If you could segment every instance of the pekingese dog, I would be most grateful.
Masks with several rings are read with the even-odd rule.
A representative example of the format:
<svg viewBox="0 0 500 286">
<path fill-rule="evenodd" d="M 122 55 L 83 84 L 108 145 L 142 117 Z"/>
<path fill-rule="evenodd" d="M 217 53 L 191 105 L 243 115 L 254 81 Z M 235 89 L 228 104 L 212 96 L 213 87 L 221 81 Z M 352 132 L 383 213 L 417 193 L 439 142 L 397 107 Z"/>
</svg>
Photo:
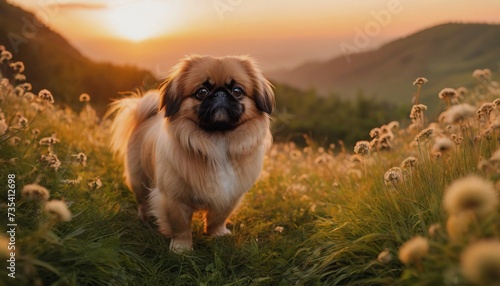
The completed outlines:
<svg viewBox="0 0 500 286">
<path fill-rule="evenodd" d="M 275 105 L 273 87 L 264 77 L 252 59 L 245 57 L 229 57 L 191 56 L 182 60 L 173 70 L 157 91 L 149 91 L 143 96 L 124 98 L 113 103 L 107 114 L 117 113 L 112 124 L 111 147 L 124 162 L 127 186 L 134 192 L 140 217 L 145 221 L 150 214 L 155 218 L 161 233 L 171 238 L 170 249 L 176 252 L 192 249 L 191 223 L 193 212 L 204 211 L 205 232 L 213 237 L 232 233 L 226 227 L 226 221 L 244 195 L 252 186 L 260 174 L 263 164 L 264 155 L 272 143 L 270 128 L 270 116 Z"/>
</svg>

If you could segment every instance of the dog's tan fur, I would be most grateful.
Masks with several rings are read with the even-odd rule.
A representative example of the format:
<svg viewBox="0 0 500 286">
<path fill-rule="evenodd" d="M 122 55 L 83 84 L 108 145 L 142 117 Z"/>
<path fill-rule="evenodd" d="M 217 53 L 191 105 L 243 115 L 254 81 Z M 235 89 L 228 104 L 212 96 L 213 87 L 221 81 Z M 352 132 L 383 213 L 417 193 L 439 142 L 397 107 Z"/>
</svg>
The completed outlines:
<svg viewBox="0 0 500 286">
<path fill-rule="evenodd" d="M 217 236 L 231 233 L 225 226 L 228 217 L 238 204 L 244 194 L 255 182 L 261 171 L 264 155 L 272 141 L 269 116 L 274 106 L 274 95 L 270 84 L 262 75 L 251 59 L 244 57 L 231 57 L 219 58 L 194 56 L 185 59 L 176 66 L 159 91 L 148 92 L 142 97 L 126 98 L 113 103 L 109 112 L 117 114 L 113 122 L 111 144 L 113 150 L 124 160 L 126 181 L 129 188 L 134 191 L 138 203 L 140 218 L 147 219 L 148 212 L 155 217 L 161 233 L 172 238 L 170 248 L 175 251 L 181 251 L 192 248 L 191 220 L 194 211 L 201 210 L 205 212 L 205 231 L 211 235 Z M 211 132 L 200 129 L 195 111 L 200 103 L 191 96 L 201 84 L 207 80 L 216 85 L 223 85 L 234 79 L 247 93 L 242 100 L 245 110 L 235 129 L 228 131 L 217 131 Z"/>
</svg>

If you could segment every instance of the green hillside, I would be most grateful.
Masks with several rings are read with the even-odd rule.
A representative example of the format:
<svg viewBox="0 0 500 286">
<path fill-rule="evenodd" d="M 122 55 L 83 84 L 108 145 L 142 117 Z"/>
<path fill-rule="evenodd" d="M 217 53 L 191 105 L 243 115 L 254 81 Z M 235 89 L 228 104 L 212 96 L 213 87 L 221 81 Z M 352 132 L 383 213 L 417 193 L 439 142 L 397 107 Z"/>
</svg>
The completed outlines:
<svg viewBox="0 0 500 286">
<path fill-rule="evenodd" d="M 440 108 L 437 95 L 442 88 L 447 86 L 456 88 L 461 86 L 470 87 L 474 86 L 474 80 L 471 76 L 472 70 L 488 68 L 494 72 L 498 70 L 500 62 L 500 25 L 478 24 L 462 24 L 454 23 L 436 26 L 388 43 L 377 50 L 351 55 L 349 63 L 343 55 L 327 62 L 309 63 L 289 71 L 274 72 L 270 75 L 274 80 L 304 89 L 314 88 L 323 93 L 335 92 L 346 98 L 351 98 L 361 89 L 365 94 L 398 103 L 410 104 L 414 88 L 410 83 L 419 76 L 424 76 L 430 80 L 423 91 L 423 101 L 434 111 Z"/>
<path fill-rule="evenodd" d="M 26 67 L 24 73 L 36 92 L 43 88 L 47 88 L 59 99 L 59 103 L 68 104 L 73 107 L 77 106 L 79 95 L 84 92 L 90 94 L 98 112 L 103 113 L 110 99 L 118 97 L 118 92 L 128 91 L 141 86 L 144 81 L 156 82 L 148 71 L 129 66 L 118 66 L 105 63 L 95 63 L 85 57 L 61 36 L 40 22 L 33 14 L 11 5 L 4 0 L 0 0 L 0 44 L 13 53 L 15 58 L 22 59 Z"/>
</svg>

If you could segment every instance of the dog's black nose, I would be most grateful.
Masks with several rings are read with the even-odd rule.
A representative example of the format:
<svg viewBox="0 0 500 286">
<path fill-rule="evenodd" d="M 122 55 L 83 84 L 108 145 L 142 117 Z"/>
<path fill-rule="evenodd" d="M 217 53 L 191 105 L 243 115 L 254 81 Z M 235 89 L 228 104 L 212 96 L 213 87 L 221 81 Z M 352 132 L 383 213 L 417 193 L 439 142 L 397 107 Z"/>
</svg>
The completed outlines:
<svg viewBox="0 0 500 286">
<path fill-rule="evenodd" d="M 226 97 L 226 93 L 223 91 L 218 91 L 214 93 L 214 97 L 218 97 L 221 98 Z"/>
</svg>

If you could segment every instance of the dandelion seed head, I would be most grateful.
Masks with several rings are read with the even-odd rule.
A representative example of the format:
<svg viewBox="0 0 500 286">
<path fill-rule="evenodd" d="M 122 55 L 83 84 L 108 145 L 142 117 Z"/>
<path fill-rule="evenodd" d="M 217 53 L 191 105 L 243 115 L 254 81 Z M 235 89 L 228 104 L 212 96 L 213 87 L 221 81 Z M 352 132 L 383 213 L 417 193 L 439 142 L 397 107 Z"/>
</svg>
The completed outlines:
<svg viewBox="0 0 500 286">
<path fill-rule="evenodd" d="M 401 168 L 397 167 L 394 167 L 390 169 L 384 174 L 384 177 L 385 185 L 390 185 L 394 186 L 402 182 L 403 180 L 403 174 Z"/>
<path fill-rule="evenodd" d="M 284 227 L 280 226 L 276 226 L 274 230 L 275 230 L 276 232 L 283 233 L 284 229 Z"/>
<path fill-rule="evenodd" d="M 393 132 L 396 132 L 400 127 L 400 123 L 397 121 L 393 121 L 388 124 L 389 129 Z"/>
<path fill-rule="evenodd" d="M 10 61 L 12 58 L 12 53 L 8 52 L 10 51 L 4 50 L 2 52 L 1 50 L 0 57 L 0 62 L 5 61 Z"/>
<path fill-rule="evenodd" d="M 417 159 L 415 157 L 411 156 L 403 160 L 401 164 L 401 167 L 405 169 L 409 168 L 413 168 L 415 167 L 417 163 Z"/>
<path fill-rule="evenodd" d="M 496 240 L 481 240 L 483 241 L 478 241 L 468 246 L 461 255 L 460 262 L 461 270 L 464 276 L 471 282 L 477 285 L 500 285 L 500 241 Z"/>
<path fill-rule="evenodd" d="M 54 103 L 54 99 L 52 94 L 49 90 L 45 89 L 43 89 L 38 93 L 38 97 L 52 104 Z"/>
<path fill-rule="evenodd" d="M 9 144 L 12 146 L 18 146 L 20 144 L 21 140 L 19 137 L 15 136 L 11 137 L 9 140 Z"/>
<path fill-rule="evenodd" d="M 25 69 L 24 63 L 20 61 L 16 61 L 18 62 L 14 62 L 10 64 L 11 69 L 15 72 L 18 73 L 22 73 Z"/>
<path fill-rule="evenodd" d="M 377 258 L 377 261 L 381 263 L 386 264 L 392 261 L 393 258 L 389 250 L 387 248 L 380 252 Z"/>
<path fill-rule="evenodd" d="M 417 236 L 405 242 L 400 248 L 399 251 L 399 257 L 400 261 L 407 265 L 413 263 L 417 263 L 427 256 L 429 251 L 429 247 L 428 240 L 421 236 Z"/>
<path fill-rule="evenodd" d="M 366 141 L 358 141 L 355 146 L 354 148 L 354 152 L 357 154 L 364 155 L 369 155 L 370 153 L 370 142 Z"/>
<path fill-rule="evenodd" d="M 45 137 L 41 139 L 40 138 L 39 145 L 47 146 L 51 146 L 57 143 L 59 143 L 59 140 L 53 137 Z"/>
<path fill-rule="evenodd" d="M 24 94 L 24 98 L 28 101 L 31 101 L 35 99 L 35 95 L 31 92 L 27 92 Z"/>
<path fill-rule="evenodd" d="M 498 198 L 492 182 L 491 182 L 476 175 L 469 175 L 469 176 L 455 180 L 447 187 L 444 194 L 443 203 L 444 207 L 448 214 L 453 215 L 465 211 L 472 211 L 480 215 L 484 215 L 494 210 L 498 202 Z"/>
<path fill-rule="evenodd" d="M 374 128 L 369 132 L 369 136 L 372 138 L 378 138 L 381 134 L 382 133 L 380 129 L 381 128 Z"/>
<path fill-rule="evenodd" d="M 413 105 L 410 114 L 410 118 L 414 123 L 417 122 L 422 122 L 424 118 L 424 111 L 427 110 L 427 106 L 426 106 L 422 104 L 416 104 L 418 105 Z"/>
<path fill-rule="evenodd" d="M 88 182 L 89 187 L 90 187 L 95 190 L 96 190 L 100 189 L 103 185 L 101 180 L 98 178 L 93 181 L 89 183 Z"/>
<path fill-rule="evenodd" d="M 46 202 L 44 209 L 44 211 L 50 215 L 55 219 L 60 222 L 67 222 L 71 221 L 72 217 L 72 215 L 65 202 L 60 200 L 54 200 Z"/>
<path fill-rule="evenodd" d="M 461 104 L 452 106 L 447 110 L 446 115 L 444 121 L 449 124 L 460 123 L 465 120 L 474 115 L 475 111 L 474 107 L 468 104 Z"/>
<path fill-rule="evenodd" d="M 73 158 L 75 158 L 75 160 L 83 166 L 86 166 L 87 158 L 87 157 L 84 153 L 80 152 L 80 153 L 72 155 Z"/>
<path fill-rule="evenodd" d="M 90 95 L 86 93 L 82 93 L 79 97 L 79 101 L 82 102 L 89 102 L 90 100 Z"/>
<path fill-rule="evenodd" d="M 433 133 L 433 129 L 431 128 L 427 128 L 423 130 L 415 137 L 415 141 L 420 142 L 424 140 L 428 140 L 429 138 Z"/>
<path fill-rule="evenodd" d="M 21 115 L 19 115 L 18 118 L 18 122 L 22 127 L 26 127 L 28 124 L 28 119 L 25 117 Z"/>
<path fill-rule="evenodd" d="M 432 148 L 432 152 L 435 153 L 441 152 L 439 153 L 444 153 L 450 150 L 454 146 L 454 142 L 450 139 L 447 137 L 438 137 L 440 138 L 436 138 L 435 143 Z"/>
<path fill-rule="evenodd" d="M 455 89 L 451 88 L 444 88 L 439 92 L 438 96 L 440 100 L 445 101 L 453 99 L 457 97 L 457 92 Z"/>
<path fill-rule="evenodd" d="M 29 200 L 35 200 L 46 201 L 49 199 L 50 193 L 46 188 L 40 185 L 36 184 L 26 184 L 21 191 L 21 196 L 26 199 Z"/>
<path fill-rule="evenodd" d="M 428 80 L 424 77 L 418 77 L 413 83 L 414 86 L 420 85 L 419 86 L 424 84 L 428 82 Z"/>
</svg>

